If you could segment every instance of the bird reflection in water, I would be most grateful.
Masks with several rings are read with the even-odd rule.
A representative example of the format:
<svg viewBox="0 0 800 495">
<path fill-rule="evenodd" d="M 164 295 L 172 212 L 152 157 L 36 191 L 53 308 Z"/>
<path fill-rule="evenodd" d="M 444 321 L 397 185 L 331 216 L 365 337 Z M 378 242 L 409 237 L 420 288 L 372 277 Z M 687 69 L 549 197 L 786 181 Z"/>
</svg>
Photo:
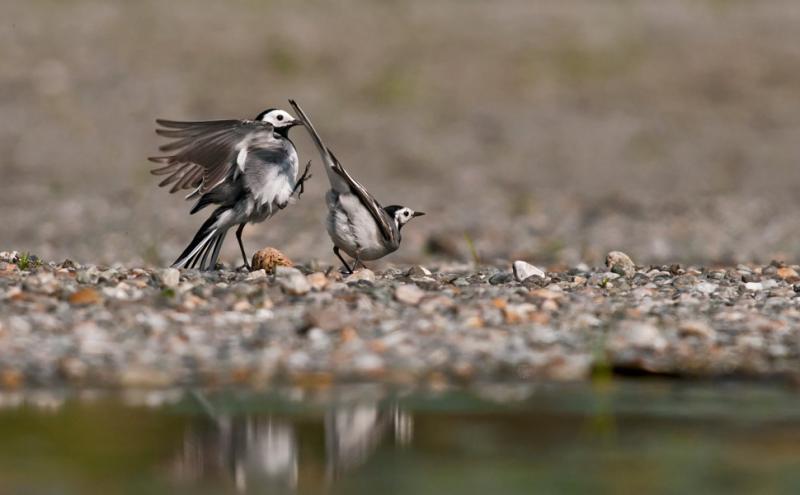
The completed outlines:
<svg viewBox="0 0 800 495">
<path fill-rule="evenodd" d="M 402 446 L 409 444 L 413 434 L 413 425 L 411 416 L 401 411 L 396 405 L 381 408 L 375 403 L 370 404 L 358 404 L 346 407 L 335 407 L 325 415 L 326 467 L 328 479 L 336 479 L 344 472 L 356 468 L 365 462 L 389 432 L 393 433 L 395 442 Z"/>
<path fill-rule="evenodd" d="M 299 435 L 301 427 L 319 433 L 319 429 L 309 425 L 308 418 L 295 421 L 272 415 L 237 415 L 217 413 L 203 396 L 197 395 L 207 414 L 207 419 L 194 424 L 186 431 L 180 452 L 173 459 L 171 472 L 179 483 L 191 483 L 223 478 L 233 481 L 238 491 L 245 492 L 250 488 L 294 491 L 298 485 L 301 466 L 304 477 L 328 484 L 364 464 L 381 444 L 389 438 L 397 445 L 404 446 L 411 442 L 413 434 L 413 418 L 394 403 L 364 402 L 332 406 L 324 415 L 322 420 L 324 431 L 324 460 L 319 458 L 318 440 L 307 434 Z M 307 445 L 301 449 L 301 437 Z"/>
<path fill-rule="evenodd" d="M 292 489 L 296 487 L 298 475 L 297 444 L 294 429 L 291 423 L 270 418 L 239 417 L 224 415 L 213 419 L 215 423 L 190 428 L 186 433 L 181 451 L 173 467 L 177 480 L 189 482 L 230 475 L 239 491 L 244 491 L 248 485 L 271 486 Z"/>
</svg>

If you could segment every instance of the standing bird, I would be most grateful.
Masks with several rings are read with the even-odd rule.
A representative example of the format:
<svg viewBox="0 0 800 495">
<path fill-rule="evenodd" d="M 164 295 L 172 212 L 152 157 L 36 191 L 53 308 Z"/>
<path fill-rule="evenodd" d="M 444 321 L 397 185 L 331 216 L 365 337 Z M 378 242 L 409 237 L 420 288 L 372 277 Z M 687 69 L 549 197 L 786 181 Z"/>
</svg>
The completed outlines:
<svg viewBox="0 0 800 495">
<path fill-rule="evenodd" d="M 236 235 L 245 266 L 250 268 L 241 235 L 246 224 L 264 221 L 287 206 L 294 193 L 302 194 L 304 182 L 310 178 L 309 161 L 302 176 L 296 178 L 298 171 L 298 158 L 294 145 L 288 137 L 289 129 L 303 123 L 281 109 L 269 109 L 260 113 L 255 120 L 223 120 L 196 122 L 183 122 L 159 119 L 155 121 L 162 127 L 156 130 L 158 135 L 174 140 L 160 147 L 160 151 L 174 153 L 166 156 L 150 157 L 150 161 L 164 165 L 151 171 L 155 175 L 168 175 L 158 186 L 172 185 L 170 194 L 182 189 L 193 189 L 185 199 L 199 198 L 189 213 L 193 214 L 211 204 L 218 206 L 200 228 L 190 243 L 172 266 L 178 268 L 192 268 L 197 266 L 202 270 L 214 270 L 224 238 L 229 228 L 238 224 Z"/>
<path fill-rule="evenodd" d="M 376 260 L 397 250 L 401 241 L 401 228 L 413 218 L 424 214 L 403 206 L 395 205 L 384 207 L 359 183 L 347 172 L 331 151 L 323 142 L 307 116 L 294 100 L 289 99 L 290 103 L 312 138 L 324 163 L 331 187 L 326 196 L 328 215 L 326 222 L 327 231 L 334 244 L 333 252 L 340 260 L 348 273 L 352 273 L 358 264 L 366 260 Z M 340 249 L 355 260 L 351 268 L 340 254 Z"/>
</svg>

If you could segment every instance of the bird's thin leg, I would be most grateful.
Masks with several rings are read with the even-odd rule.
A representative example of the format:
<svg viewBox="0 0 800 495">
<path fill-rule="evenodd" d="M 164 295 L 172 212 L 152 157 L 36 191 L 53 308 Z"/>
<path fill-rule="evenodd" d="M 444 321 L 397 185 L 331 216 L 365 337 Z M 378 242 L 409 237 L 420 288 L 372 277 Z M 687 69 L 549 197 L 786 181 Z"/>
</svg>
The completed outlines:
<svg viewBox="0 0 800 495">
<path fill-rule="evenodd" d="M 245 223 L 241 223 L 238 228 L 236 232 L 236 236 L 240 249 L 244 262 L 244 266 L 249 270 L 251 270 L 251 267 L 248 261 L 243 244 L 242 238 L 241 236 L 244 228 L 246 224 Z"/>
<path fill-rule="evenodd" d="M 297 192 L 298 199 L 304 192 L 304 183 L 312 177 L 312 174 L 309 173 L 311 162 L 310 159 L 305 168 L 303 173 L 297 182 L 292 192 L 292 196 Z"/>
<path fill-rule="evenodd" d="M 348 275 L 353 273 L 353 271 L 341 255 L 338 247 L 334 246 L 333 250 L 334 254 L 338 257 L 344 266 L 347 271 Z"/>
<path fill-rule="evenodd" d="M 360 259 L 360 251 L 356 251 L 356 255 L 353 262 L 352 269 L 354 271 L 358 268 L 359 264 L 364 268 L 366 268 L 366 267 Z"/>
</svg>

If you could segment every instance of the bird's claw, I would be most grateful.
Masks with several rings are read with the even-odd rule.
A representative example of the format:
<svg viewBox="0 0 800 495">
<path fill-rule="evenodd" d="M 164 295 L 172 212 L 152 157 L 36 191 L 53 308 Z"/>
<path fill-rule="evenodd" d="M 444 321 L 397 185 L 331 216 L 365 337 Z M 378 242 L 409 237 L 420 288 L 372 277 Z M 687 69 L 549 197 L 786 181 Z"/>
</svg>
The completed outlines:
<svg viewBox="0 0 800 495">
<path fill-rule="evenodd" d="M 314 175 L 309 172 L 310 170 L 311 160 L 306 165 L 303 173 L 297 182 L 292 193 L 292 194 L 297 193 L 298 199 L 304 192 L 304 183 Z"/>
</svg>

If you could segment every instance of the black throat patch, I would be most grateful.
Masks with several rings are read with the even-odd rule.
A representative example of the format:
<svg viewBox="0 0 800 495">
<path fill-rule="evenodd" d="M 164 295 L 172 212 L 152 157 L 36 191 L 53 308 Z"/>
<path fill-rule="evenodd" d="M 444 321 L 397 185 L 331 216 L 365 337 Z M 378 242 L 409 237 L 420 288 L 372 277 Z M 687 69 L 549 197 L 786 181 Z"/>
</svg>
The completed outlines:
<svg viewBox="0 0 800 495">
<path fill-rule="evenodd" d="M 390 205 L 383 208 L 390 216 L 394 221 L 399 231 L 405 225 L 399 221 L 396 216 L 396 212 L 402 209 L 404 207 L 400 205 Z"/>
</svg>

